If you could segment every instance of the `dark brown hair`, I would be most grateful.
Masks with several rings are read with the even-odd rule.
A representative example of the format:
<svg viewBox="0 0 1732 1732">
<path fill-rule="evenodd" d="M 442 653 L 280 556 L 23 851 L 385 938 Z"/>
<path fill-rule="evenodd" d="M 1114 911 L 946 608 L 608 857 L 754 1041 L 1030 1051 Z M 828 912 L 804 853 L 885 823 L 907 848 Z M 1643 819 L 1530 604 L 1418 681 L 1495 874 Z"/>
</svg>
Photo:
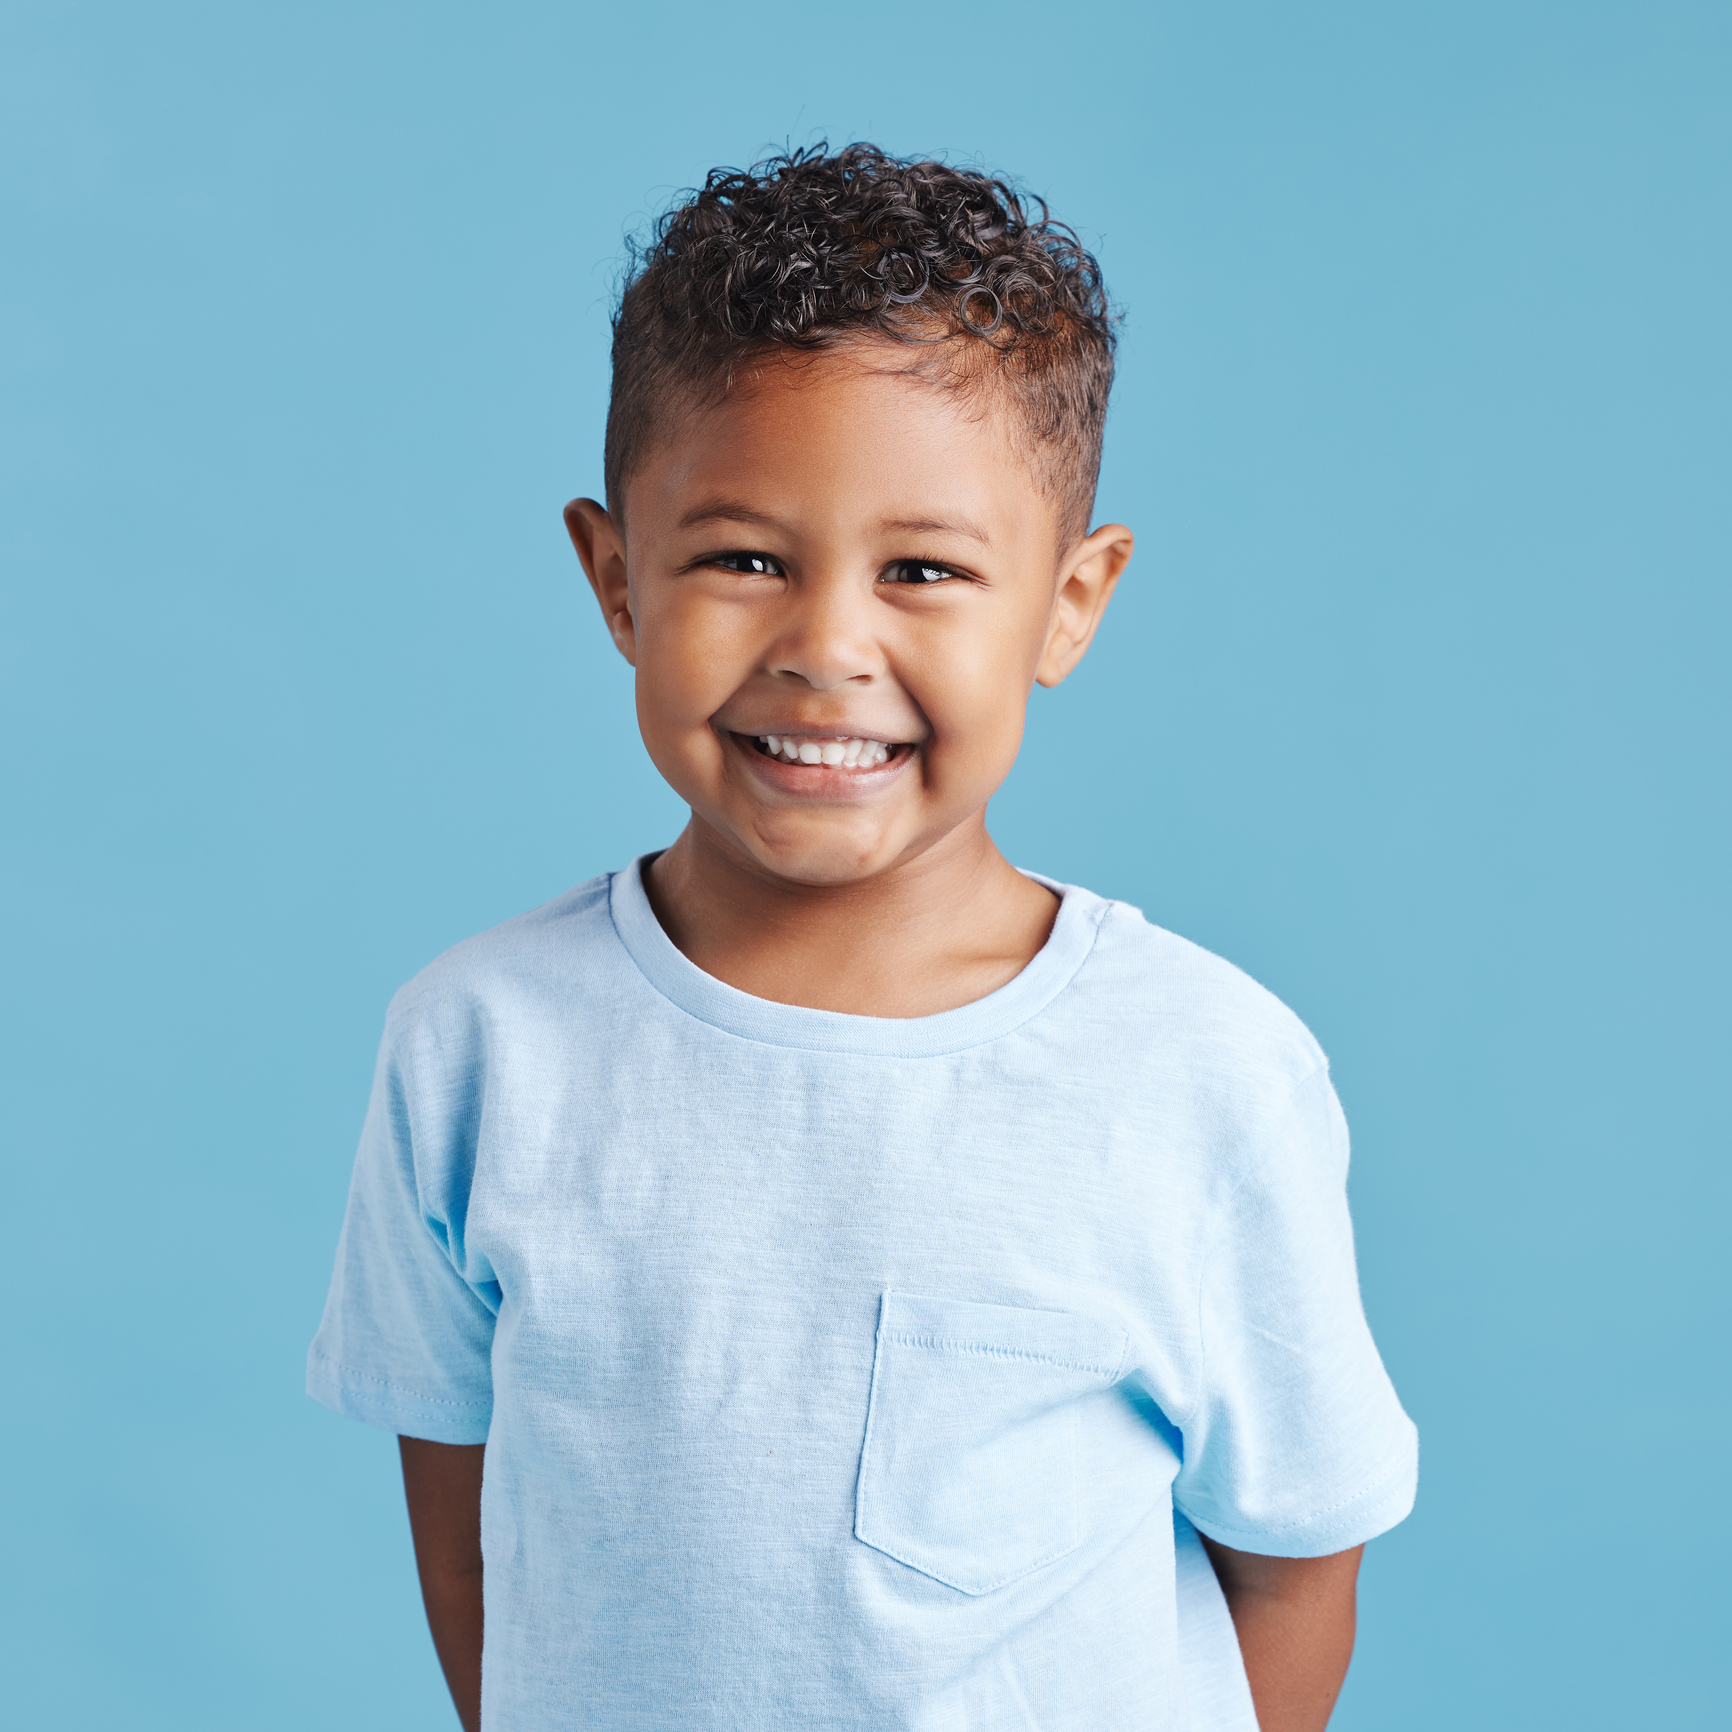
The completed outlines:
<svg viewBox="0 0 1732 1732">
<path fill-rule="evenodd" d="M 656 421 L 681 406 L 720 400 L 742 368 L 779 352 L 815 351 L 874 337 L 912 346 L 910 368 L 957 387 L 994 389 L 1010 404 L 1045 490 L 1056 502 L 1066 544 L 1085 533 L 1093 503 L 1113 367 L 1114 323 L 1097 263 L 1070 229 L 1049 219 L 1045 203 L 983 173 L 890 156 L 869 144 L 854 144 L 832 154 L 822 145 L 765 160 L 746 170 L 716 169 L 635 246 L 613 323 L 613 385 L 606 432 L 605 481 L 610 509 L 620 510 L 625 480 L 653 442 Z"/>
</svg>

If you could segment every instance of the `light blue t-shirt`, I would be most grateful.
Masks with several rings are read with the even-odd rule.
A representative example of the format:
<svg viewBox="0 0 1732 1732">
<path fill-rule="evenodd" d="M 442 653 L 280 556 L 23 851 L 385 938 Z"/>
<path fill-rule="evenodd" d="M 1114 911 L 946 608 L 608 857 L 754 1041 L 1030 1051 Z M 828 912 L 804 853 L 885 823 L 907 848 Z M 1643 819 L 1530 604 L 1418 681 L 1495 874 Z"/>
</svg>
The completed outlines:
<svg viewBox="0 0 1732 1732">
<path fill-rule="evenodd" d="M 338 1411 L 412 1437 L 487 1446 L 482 1508 L 486 1611 L 482 1723 L 491 1732 L 817 1728 L 893 1732 L 1255 1732 L 1230 1620 L 1195 1529 L 1241 1550 L 1300 1557 L 1348 1549 L 1399 1521 L 1412 1502 L 1417 1446 L 1363 1321 L 1345 1195 L 1347 1135 L 1319 1047 L 1292 1014 L 1240 972 L 1123 906 L 1067 886 L 1050 940 L 1018 977 L 982 1001 L 926 1018 L 876 1019 L 781 1005 L 738 992 L 689 963 L 659 928 L 635 864 L 453 949 L 392 1002 L 326 1314 L 309 1359 L 311 1393 Z"/>
</svg>

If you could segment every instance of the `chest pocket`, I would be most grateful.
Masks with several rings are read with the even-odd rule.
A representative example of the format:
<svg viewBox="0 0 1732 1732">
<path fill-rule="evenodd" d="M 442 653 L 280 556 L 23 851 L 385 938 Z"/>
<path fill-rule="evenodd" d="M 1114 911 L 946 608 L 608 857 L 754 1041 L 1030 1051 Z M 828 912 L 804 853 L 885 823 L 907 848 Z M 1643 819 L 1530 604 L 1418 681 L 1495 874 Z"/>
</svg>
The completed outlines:
<svg viewBox="0 0 1732 1732">
<path fill-rule="evenodd" d="M 1077 1406 L 1116 1381 L 1129 1343 L 1125 1332 L 1082 1316 L 890 1292 L 883 1295 L 856 1503 L 855 1536 L 867 1545 L 966 1594 L 986 1594 L 1061 1558 L 1081 1544 Z"/>
</svg>

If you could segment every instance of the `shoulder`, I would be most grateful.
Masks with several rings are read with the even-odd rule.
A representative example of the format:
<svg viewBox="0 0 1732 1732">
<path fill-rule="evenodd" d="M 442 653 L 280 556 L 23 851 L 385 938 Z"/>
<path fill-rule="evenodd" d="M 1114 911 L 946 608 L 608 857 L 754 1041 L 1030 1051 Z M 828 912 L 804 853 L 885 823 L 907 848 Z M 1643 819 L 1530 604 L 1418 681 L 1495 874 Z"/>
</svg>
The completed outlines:
<svg viewBox="0 0 1732 1732">
<path fill-rule="evenodd" d="M 603 873 L 546 903 L 457 944 L 424 968 L 394 995 L 387 1015 L 386 1044 L 408 1049 L 480 1040 L 497 1027 L 581 997 L 595 988 L 617 957 L 610 907 L 611 875 Z"/>
<path fill-rule="evenodd" d="M 1328 1067 L 1323 1050 L 1301 1019 L 1276 996 L 1229 961 L 1147 920 L 1140 910 L 1123 902 L 1101 901 L 1096 942 L 1072 986 L 1092 1017 L 1112 1029 L 1113 1046 L 1126 1060 L 1155 1063 L 1166 1073 L 1178 1070 L 1198 1080 L 1274 1102 Z"/>
</svg>

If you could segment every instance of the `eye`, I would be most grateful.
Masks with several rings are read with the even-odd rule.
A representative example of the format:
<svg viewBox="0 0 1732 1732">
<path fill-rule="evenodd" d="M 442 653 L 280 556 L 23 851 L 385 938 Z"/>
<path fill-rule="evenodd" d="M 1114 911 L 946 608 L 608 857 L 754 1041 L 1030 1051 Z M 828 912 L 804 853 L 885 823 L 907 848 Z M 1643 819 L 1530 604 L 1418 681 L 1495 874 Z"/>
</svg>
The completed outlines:
<svg viewBox="0 0 1732 1732">
<path fill-rule="evenodd" d="M 780 563 L 768 555 L 758 552 L 738 550 L 729 550 L 706 556 L 700 563 L 714 566 L 743 575 L 785 575 Z"/>
<path fill-rule="evenodd" d="M 928 561 L 912 560 L 902 560 L 894 563 L 886 574 L 889 581 L 912 585 L 934 585 L 947 580 L 958 579 L 961 574 L 945 566 Z"/>
</svg>

